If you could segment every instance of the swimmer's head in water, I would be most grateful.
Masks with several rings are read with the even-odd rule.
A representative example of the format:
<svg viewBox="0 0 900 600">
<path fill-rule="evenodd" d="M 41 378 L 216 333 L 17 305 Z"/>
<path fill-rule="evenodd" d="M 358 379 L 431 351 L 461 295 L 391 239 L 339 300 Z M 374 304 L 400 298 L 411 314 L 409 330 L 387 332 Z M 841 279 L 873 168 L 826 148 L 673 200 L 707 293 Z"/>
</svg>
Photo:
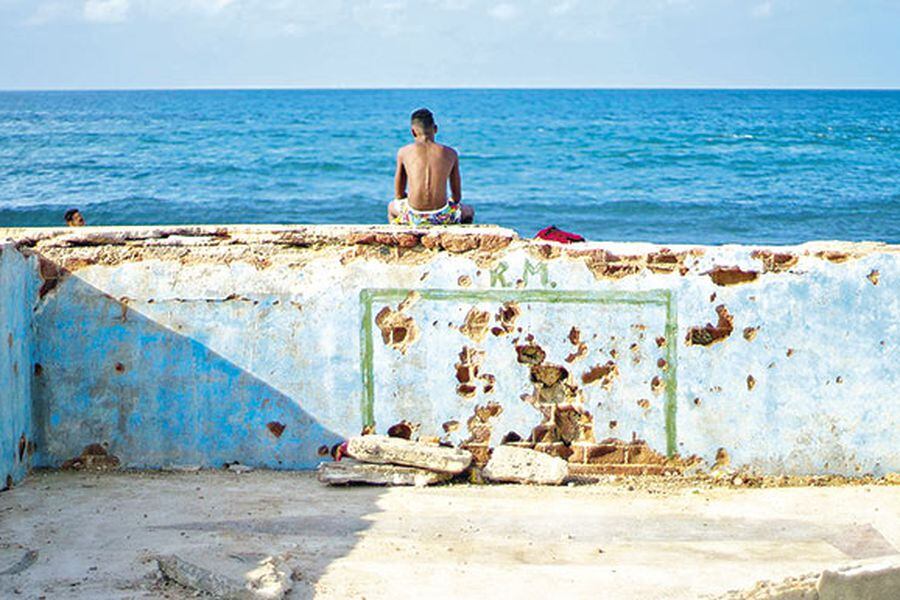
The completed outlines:
<svg viewBox="0 0 900 600">
<path fill-rule="evenodd" d="M 66 222 L 69 227 L 78 227 L 85 226 L 85 221 L 79 210 L 75 208 L 67 210 L 64 216 Z"/>
<path fill-rule="evenodd" d="M 421 108 L 412 113 L 411 118 L 411 127 L 414 138 L 420 135 L 434 135 L 438 129 L 431 111 L 425 108 Z"/>
</svg>

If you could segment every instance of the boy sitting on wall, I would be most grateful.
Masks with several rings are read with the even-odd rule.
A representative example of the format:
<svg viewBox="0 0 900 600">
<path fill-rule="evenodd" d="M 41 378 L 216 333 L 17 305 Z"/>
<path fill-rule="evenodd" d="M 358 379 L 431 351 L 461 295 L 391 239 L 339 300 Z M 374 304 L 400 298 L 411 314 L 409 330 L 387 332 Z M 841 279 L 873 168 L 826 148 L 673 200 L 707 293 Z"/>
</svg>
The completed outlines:
<svg viewBox="0 0 900 600">
<path fill-rule="evenodd" d="M 475 209 L 461 203 L 461 181 L 457 151 L 451 148 L 435 142 L 435 137 L 438 130 L 432 112 L 424 108 L 415 111 L 411 117 L 411 132 L 415 142 L 400 149 L 397 156 L 397 168 L 395 178 L 395 199 L 388 205 L 388 219 L 390 223 L 416 226 L 473 223 Z M 451 193 L 449 200 L 447 194 L 448 181 Z"/>
</svg>

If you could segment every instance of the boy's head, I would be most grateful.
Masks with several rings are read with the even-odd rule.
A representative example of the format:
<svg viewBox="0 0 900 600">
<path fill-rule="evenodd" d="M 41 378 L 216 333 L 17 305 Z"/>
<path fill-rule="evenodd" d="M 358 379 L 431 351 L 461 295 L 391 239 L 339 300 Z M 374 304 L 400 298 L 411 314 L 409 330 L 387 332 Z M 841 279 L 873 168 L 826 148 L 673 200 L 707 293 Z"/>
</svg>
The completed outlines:
<svg viewBox="0 0 900 600">
<path fill-rule="evenodd" d="M 85 221 L 79 210 L 75 208 L 71 208 L 65 212 L 64 217 L 68 227 L 78 227 L 85 226 Z"/>
<path fill-rule="evenodd" d="M 437 133 L 438 128 L 434 121 L 434 117 L 431 111 L 425 108 L 421 108 L 413 112 L 411 116 L 411 128 L 413 136 L 417 138 L 420 136 L 432 136 Z"/>
</svg>

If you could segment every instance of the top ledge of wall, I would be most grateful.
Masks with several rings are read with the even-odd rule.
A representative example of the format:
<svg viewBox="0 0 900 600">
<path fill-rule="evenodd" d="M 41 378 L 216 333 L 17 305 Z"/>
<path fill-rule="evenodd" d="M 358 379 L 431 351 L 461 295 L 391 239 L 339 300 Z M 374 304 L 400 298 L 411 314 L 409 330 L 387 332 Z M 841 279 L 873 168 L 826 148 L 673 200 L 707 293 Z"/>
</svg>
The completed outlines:
<svg viewBox="0 0 900 600">
<path fill-rule="evenodd" d="M 200 248 L 221 247 L 220 252 L 228 252 L 227 248 L 288 248 L 318 250 L 345 247 L 368 247 L 395 248 L 399 251 L 421 249 L 459 253 L 496 254 L 511 247 L 524 248 L 543 259 L 565 257 L 586 259 L 590 262 L 617 263 L 641 258 L 662 268 L 669 263 L 680 263 L 685 255 L 701 256 L 714 247 L 698 245 L 664 245 L 640 242 L 590 242 L 568 245 L 522 238 L 513 230 L 489 225 L 418 228 L 384 225 L 177 225 L 173 226 L 119 226 L 72 228 L 0 228 L 0 242 L 14 243 L 20 249 L 61 256 L 77 249 L 108 247 L 126 247 L 132 250 L 159 248 Z M 767 265 L 766 270 L 780 270 L 799 255 L 813 256 L 838 263 L 872 254 L 900 253 L 900 246 L 876 242 L 815 241 L 795 246 L 749 245 L 731 245 L 715 247 L 721 249 L 748 250 Z"/>
</svg>

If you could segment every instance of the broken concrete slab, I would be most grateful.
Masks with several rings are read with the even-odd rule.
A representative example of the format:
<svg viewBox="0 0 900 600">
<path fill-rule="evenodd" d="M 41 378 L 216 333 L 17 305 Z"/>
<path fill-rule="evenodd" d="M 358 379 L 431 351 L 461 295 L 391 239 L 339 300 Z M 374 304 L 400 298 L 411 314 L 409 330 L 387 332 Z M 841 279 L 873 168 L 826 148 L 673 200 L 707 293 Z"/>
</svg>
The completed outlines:
<svg viewBox="0 0 900 600">
<path fill-rule="evenodd" d="M 317 477 L 320 482 L 330 485 L 344 485 L 357 483 L 361 484 L 399 486 L 425 486 L 444 482 L 452 478 L 452 474 L 433 471 L 420 468 L 392 465 L 365 463 L 350 459 L 344 459 L 339 462 L 329 462 L 323 463 L 318 467 Z"/>
<path fill-rule="evenodd" d="M 493 451 L 490 459 L 483 470 L 484 477 L 490 481 L 538 484 L 545 485 L 560 485 L 568 475 L 568 463 L 563 459 L 530 449 L 506 445 L 497 447 Z"/>
<path fill-rule="evenodd" d="M 838 570 L 824 570 L 817 584 L 818 600 L 893 600 L 900 599 L 900 561 L 896 560 L 856 566 Z"/>
<path fill-rule="evenodd" d="M 255 598 L 269 600 L 280 600 L 292 588 L 291 573 L 279 558 L 270 556 L 259 562 L 256 568 L 246 573 L 245 578 L 248 587 L 253 593 Z"/>
<path fill-rule="evenodd" d="M 163 576 L 185 587 L 226 600 L 280 600 L 291 588 L 290 574 L 283 566 L 281 561 L 274 557 L 269 557 L 259 562 L 258 566 L 244 575 L 245 582 L 235 580 L 189 562 L 175 555 L 156 556 L 158 567 Z"/>
<path fill-rule="evenodd" d="M 368 435 L 351 438 L 348 444 L 348 454 L 362 462 L 381 464 L 390 464 L 414 467 L 445 473 L 458 474 L 467 468 L 472 463 L 472 454 L 465 450 L 377 435 Z"/>
<path fill-rule="evenodd" d="M 717 597 L 717 600 L 894 600 L 900 598 L 900 562 L 896 559 L 879 559 L 873 562 L 869 561 L 827 570 L 820 573 L 810 573 L 785 579 L 781 581 L 761 581 L 749 590 L 736 590 Z"/>
</svg>

